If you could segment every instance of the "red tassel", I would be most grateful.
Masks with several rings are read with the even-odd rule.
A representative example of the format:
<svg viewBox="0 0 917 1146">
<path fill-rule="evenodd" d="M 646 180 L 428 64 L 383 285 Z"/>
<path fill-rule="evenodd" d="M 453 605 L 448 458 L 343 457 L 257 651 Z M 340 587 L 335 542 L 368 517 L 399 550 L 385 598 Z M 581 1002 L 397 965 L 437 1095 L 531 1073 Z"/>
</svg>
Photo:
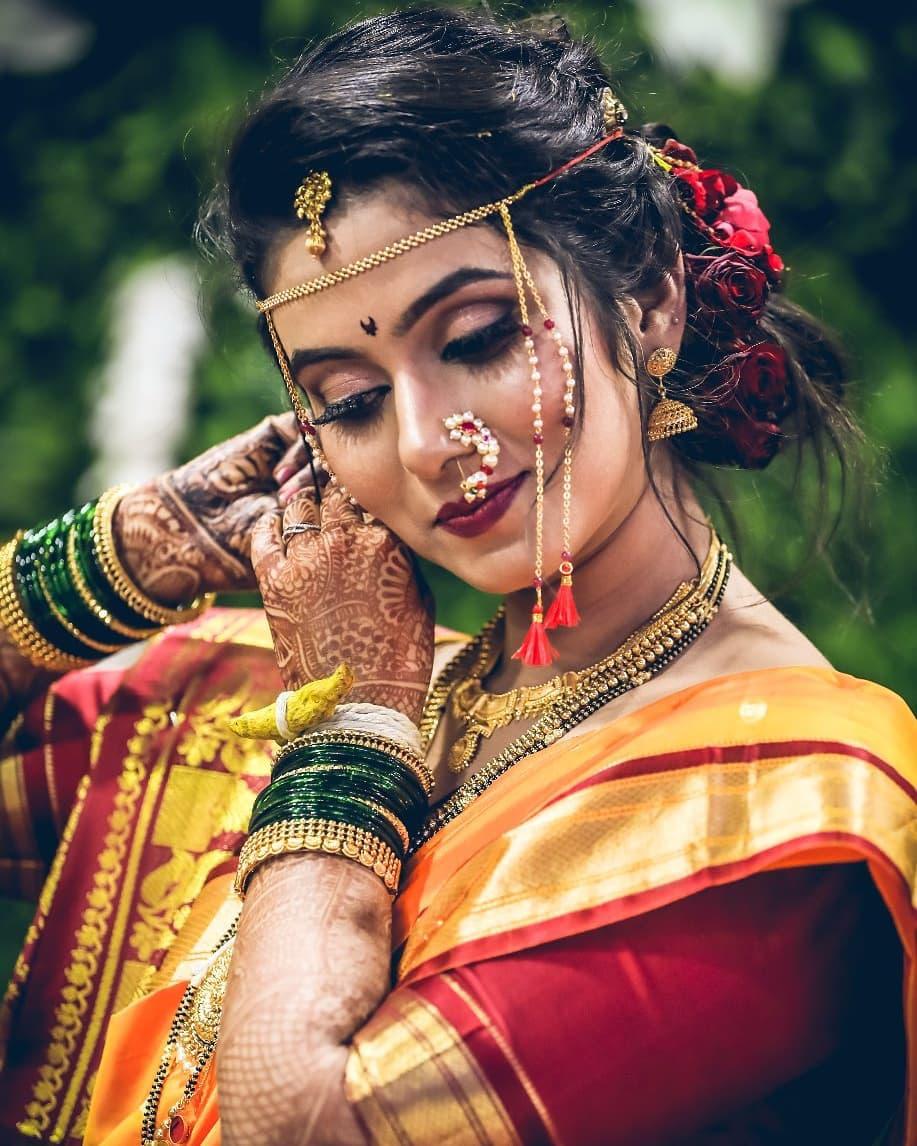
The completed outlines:
<svg viewBox="0 0 917 1146">
<path fill-rule="evenodd" d="M 550 630 L 559 627 L 576 627 L 582 619 L 575 604 L 572 587 L 572 578 L 562 575 L 560 587 L 545 616 L 545 627 Z"/>
<path fill-rule="evenodd" d="M 545 630 L 543 612 L 533 611 L 532 620 L 524 640 L 518 650 L 512 655 L 512 659 L 518 659 L 528 666 L 543 666 L 551 664 L 557 655 L 548 638 Z"/>
</svg>

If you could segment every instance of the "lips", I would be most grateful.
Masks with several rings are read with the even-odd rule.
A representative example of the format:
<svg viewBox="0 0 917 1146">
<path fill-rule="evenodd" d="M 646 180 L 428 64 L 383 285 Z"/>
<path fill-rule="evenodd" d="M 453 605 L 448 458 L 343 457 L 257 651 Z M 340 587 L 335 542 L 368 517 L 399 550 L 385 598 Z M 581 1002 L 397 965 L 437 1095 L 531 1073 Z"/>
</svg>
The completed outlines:
<svg viewBox="0 0 917 1146">
<path fill-rule="evenodd" d="M 527 476 L 527 471 L 523 471 L 514 477 L 489 486 L 487 496 L 483 501 L 468 503 L 463 500 L 445 503 L 440 509 L 434 523 L 450 532 L 463 537 L 475 536 L 487 530 L 506 513 Z"/>
</svg>

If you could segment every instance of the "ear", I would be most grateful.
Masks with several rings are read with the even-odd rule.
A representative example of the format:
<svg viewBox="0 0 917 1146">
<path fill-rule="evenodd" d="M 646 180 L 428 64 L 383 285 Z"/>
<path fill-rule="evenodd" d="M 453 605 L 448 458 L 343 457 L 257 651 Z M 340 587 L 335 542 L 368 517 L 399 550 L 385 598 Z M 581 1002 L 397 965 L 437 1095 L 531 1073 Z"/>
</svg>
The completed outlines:
<svg viewBox="0 0 917 1146">
<path fill-rule="evenodd" d="M 633 335 L 642 348 L 644 360 L 657 348 L 665 346 L 679 352 L 685 326 L 686 312 L 685 271 L 681 251 L 675 262 L 652 290 L 639 293 L 622 301 Z"/>
</svg>

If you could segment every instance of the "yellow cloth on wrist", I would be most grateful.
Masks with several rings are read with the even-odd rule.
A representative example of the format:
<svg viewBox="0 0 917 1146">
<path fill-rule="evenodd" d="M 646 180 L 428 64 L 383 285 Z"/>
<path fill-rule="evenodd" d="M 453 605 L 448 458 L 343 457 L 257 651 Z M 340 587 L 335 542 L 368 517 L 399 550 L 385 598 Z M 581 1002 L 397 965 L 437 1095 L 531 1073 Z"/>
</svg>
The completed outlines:
<svg viewBox="0 0 917 1146">
<path fill-rule="evenodd" d="M 295 737 L 332 715 L 336 707 L 350 691 L 354 683 L 354 674 L 346 663 L 342 662 L 330 676 L 304 684 L 287 698 L 286 722 L 291 733 Z M 251 712 L 241 714 L 229 721 L 229 727 L 237 735 L 244 738 L 284 740 L 276 721 L 276 703 Z"/>
</svg>

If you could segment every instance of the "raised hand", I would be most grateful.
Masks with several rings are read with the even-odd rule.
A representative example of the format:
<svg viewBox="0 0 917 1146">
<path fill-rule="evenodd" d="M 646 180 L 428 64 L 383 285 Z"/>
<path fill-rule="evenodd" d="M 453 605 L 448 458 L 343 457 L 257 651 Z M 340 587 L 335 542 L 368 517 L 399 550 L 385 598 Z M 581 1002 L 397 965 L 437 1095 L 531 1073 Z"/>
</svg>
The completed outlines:
<svg viewBox="0 0 917 1146">
<path fill-rule="evenodd" d="M 312 482 L 306 455 L 292 414 L 268 417 L 251 429 L 217 445 L 182 466 L 127 493 L 117 507 L 114 520 L 115 538 L 123 561 L 132 578 L 152 598 L 166 605 L 187 602 L 202 592 L 251 588 L 255 585 L 250 559 L 250 539 L 255 522 L 279 505 L 278 498 Z"/>
<path fill-rule="evenodd" d="M 270 511 L 259 520 L 253 532 L 251 556 L 275 646 L 279 669 L 288 689 L 329 673 L 341 661 L 347 661 L 357 680 L 350 697 L 395 708 L 418 721 L 429 684 L 433 659 L 433 607 L 428 592 L 417 574 L 411 554 L 381 523 L 369 522 L 333 487 L 327 487 L 319 507 L 314 492 L 307 489 L 293 496 L 286 508 Z"/>
</svg>

